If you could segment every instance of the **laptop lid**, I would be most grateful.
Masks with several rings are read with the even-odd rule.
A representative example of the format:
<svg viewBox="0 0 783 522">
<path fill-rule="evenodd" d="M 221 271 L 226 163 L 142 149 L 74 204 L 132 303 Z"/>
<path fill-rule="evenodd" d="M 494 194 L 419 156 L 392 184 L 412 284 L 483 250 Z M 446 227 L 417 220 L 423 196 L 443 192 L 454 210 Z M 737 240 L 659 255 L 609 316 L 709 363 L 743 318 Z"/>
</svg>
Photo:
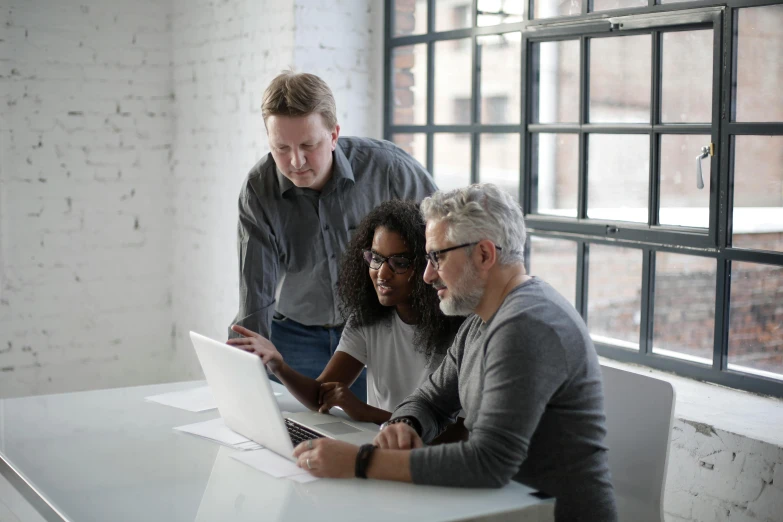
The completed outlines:
<svg viewBox="0 0 783 522">
<path fill-rule="evenodd" d="M 258 356 L 214 340 L 191 331 L 190 336 L 206 379 L 213 394 L 220 414 L 229 428 L 287 458 L 292 461 L 293 446 L 286 428 L 265 367 Z"/>
</svg>

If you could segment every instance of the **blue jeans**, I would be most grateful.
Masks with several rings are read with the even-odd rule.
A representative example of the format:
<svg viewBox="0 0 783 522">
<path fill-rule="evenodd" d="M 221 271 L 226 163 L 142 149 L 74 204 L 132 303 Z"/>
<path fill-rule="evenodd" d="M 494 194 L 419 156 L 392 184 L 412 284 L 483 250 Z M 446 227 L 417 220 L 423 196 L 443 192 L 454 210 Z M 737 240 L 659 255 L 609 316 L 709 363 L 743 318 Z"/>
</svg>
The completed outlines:
<svg viewBox="0 0 783 522">
<path fill-rule="evenodd" d="M 326 328 L 321 326 L 307 326 L 287 318 L 272 320 L 271 340 L 280 353 L 287 364 L 296 371 L 315 380 L 320 375 L 337 348 L 343 327 Z M 366 403 L 366 367 L 349 389 L 362 401 Z M 274 376 L 269 375 L 273 380 L 278 381 Z"/>
</svg>

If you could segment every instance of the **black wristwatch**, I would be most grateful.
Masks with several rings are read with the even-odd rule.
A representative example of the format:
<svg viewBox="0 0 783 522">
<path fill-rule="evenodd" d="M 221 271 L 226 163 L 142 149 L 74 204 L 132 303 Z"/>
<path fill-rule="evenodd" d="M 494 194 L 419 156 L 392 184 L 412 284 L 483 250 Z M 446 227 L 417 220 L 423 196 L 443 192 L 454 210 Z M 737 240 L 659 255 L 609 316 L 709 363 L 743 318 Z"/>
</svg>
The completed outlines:
<svg viewBox="0 0 783 522">
<path fill-rule="evenodd" d="M 420 425 L 418 421 L 415 417 L 409 416 L 402 416 L 390 420 L 385 422 L 380 426 L 379 431 L 381 431 L 391 424 L 399 423 L 403 423 L 411 427 L 417 434 L 417 435 L 421 436 L 421 429 Z"/>
</svg>

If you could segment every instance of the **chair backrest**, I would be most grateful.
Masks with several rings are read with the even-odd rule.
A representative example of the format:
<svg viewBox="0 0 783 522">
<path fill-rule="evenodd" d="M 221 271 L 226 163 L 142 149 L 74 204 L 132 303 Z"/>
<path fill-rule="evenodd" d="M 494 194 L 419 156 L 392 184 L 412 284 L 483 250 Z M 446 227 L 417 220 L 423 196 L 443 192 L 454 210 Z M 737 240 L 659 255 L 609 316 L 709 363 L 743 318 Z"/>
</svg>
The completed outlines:
<svg viewBox="0 0 783 522">
<path fill-rule="evenodd" d="M 663 497 L 673 416 L 675 393 L 671 384 L 662 380 L 602 365 L 607 423 L 607 434 L 605 442 L 609 450 L 609 463 L 617 501 L 619 520 L 638 522 L 663 522 Z"/>
</svg>

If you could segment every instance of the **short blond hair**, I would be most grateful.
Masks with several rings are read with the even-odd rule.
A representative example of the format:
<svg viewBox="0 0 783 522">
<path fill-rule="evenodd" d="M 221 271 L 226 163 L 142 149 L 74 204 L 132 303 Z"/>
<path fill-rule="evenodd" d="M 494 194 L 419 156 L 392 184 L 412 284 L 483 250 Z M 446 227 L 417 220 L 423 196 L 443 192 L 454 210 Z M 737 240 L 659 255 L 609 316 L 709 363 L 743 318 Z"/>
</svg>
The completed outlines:
<svg viewBox="0 0 783 522">
<path fill-rule="evenodd" d="M 265 125 L 268 117 L 274 115 L 294 117 L 305 116 L 314 113 L 318 113 L 322 116 L 325 126 L 332 131 L 337 125 L 336 105 L 332 91 L 326 83 L 316 75 L 305 73 L 297 73 L 291 70 L 286 70 L 273 79 L 263 94 L 262 113 Z"/>
</svg>

